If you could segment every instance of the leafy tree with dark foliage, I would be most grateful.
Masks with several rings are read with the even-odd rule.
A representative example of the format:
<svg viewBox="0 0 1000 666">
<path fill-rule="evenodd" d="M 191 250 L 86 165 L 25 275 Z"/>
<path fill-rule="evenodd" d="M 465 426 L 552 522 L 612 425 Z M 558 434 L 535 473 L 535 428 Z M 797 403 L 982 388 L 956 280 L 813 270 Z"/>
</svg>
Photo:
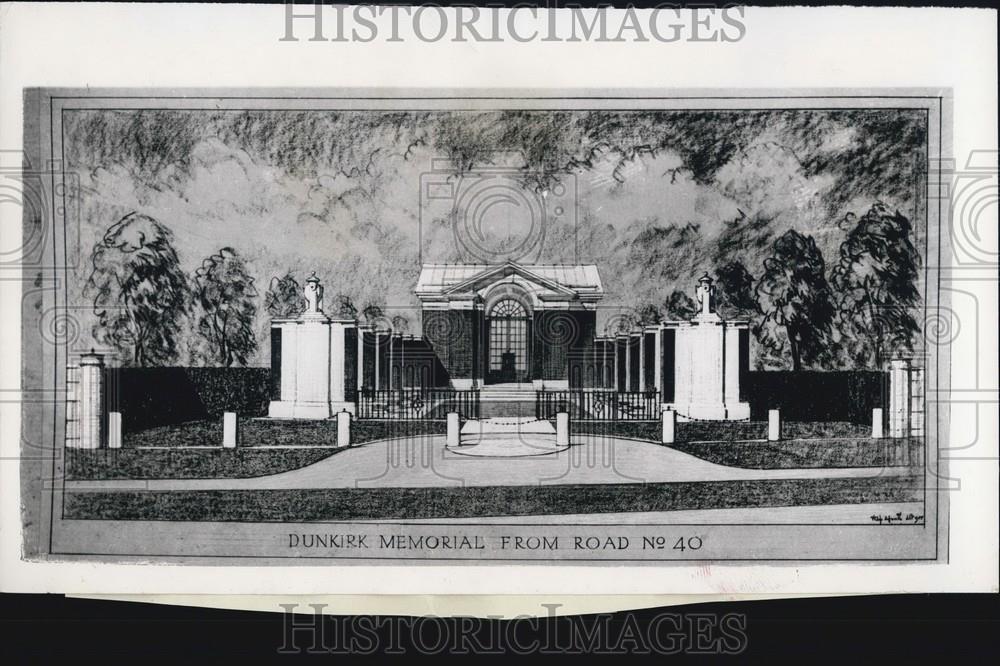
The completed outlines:
<svg viewBox="0 0 1000 666">
<path fill-rule="evenodd" d="M 716 275 L 717 298 L 719 311 L 726 317 L 746 317 L 752 315 L 756 310 L 756 300 L 754 294 L 754 279 L 742 262 L 736 261 L 729 263 L 717 270 Z"/>
<path fill-rule="evenodd" d="M 282 278 L 273 277 L 265 294 L 265 308 L 270 318 L 288 318 L 297 316 L 303 311 L 305 306 L 302 288 L 295 279 L 291 272 L 287 272 Z"/>
<path fill-rule="evenodd" d="M 917 285 L 920 256 L 911 241 L 911 225 L 909 220 L 897 211 L 893 213 L 887 206 L 878 202 L 855 224 L 855 215 L 848 215 L 844 221 L 847 226 L 854 225 L 840 249 L 840 259 L 831 272 L 831 281 L 836 293 L 839 320 L 844 331 L 850 331 L 858 345 L 854 353 L 855 361 L 860 365 L 881 364 L 889 350 L 912 350 L 913 340 L 919 329 L 913 314 L 920 298 Z"/>
<path fill-rule="evenodd" d="M 636 323 L 642 326 L 659 324 L 662 319 L 661 311 L 658 307 L 652 304 L 647 304 L 636 309 L 635 314 Z"/>
<path fill-rule="evenodd" d="M 111 345 L 129 357 L 128 362 L 136 366 L 156 366 L 168 364 L 176 357 L 181 320 L 188 310 L 189 294 L 187 279 L 181 269 L 169 229 L 151 217 L 132 212 L 110 227 L 94 247 L 91 257 L 92 269 L 86 287 L 87 292 L 94 295 L 93 308 L 99 322 L 94 326 L 94 336 L 100 342 Z"/>
<path fill-rule="evenodd" d="M 384 318 L 384 313 L 382 307 L 374 303 L 370 303 L 361 310 L 361 315 L 367 325 L 375 325 L 381 322 Z"/>
<path fill-rule="evenodd" d="M 257 307 L 255 301 L 257 291 L 242 259 L 232 248 L 226 247 L 205 259 L 195 274 L 195 300 L 199 308 L 198 329 L 209 343 L 219 363 L 228 368 L 236 362 L 245 365 L 257 346 L 253 325 Z"/>
<path fill-rule="evenodd" d="M 664 306 L 666 319 L 675 320 L 688 320 L 696 315 L 699 309 L 694 299 L 684 292 L 680 290 L 674 290 L 666 300 Z"/>
<path fill-rule="evenodd" d="M 790 229 L 775 241 L 772 256 L 764 261 L 764 273 L 756 288 L 758 310 L 763 317 L 754 325 L 754 332 L 758 340 L 773 350 L 782 351 L 787 340 L 794 370 L 801 370 L 803 361 L 809 364 L 820 355 L 826 342 L 834 313 L 829 286 L 825 276 L 825 264 L 814 239 Z"/>
<path fill-rule="evenodd" d="M 356 319 L 358 314 L 358 310 L 349 296 L 345 294 L 339 294 L 334 298 L 333 311 L 335 316 L 347 319 Z"/>
</svg>

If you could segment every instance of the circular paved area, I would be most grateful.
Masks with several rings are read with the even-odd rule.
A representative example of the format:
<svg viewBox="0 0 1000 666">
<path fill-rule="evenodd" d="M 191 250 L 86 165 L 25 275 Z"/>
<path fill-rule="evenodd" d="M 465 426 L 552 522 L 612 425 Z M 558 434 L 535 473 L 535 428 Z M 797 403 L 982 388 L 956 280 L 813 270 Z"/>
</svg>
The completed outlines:
<svg viewBox="0 0 1000 666">
<path fill-rule="evenodd" d="M 468 441 L 472 438 L 463 438 L 463 445 L 445 448 L 448 452 L 464 456 L 495 458 L 516 458 L 534 456 L 552 455 L 568 449 L 567 445 L 560 446 L 556 445 L 556 435 L 526 433 L 524 434 L 484 435 L 480 441 Z"/>
</svg>

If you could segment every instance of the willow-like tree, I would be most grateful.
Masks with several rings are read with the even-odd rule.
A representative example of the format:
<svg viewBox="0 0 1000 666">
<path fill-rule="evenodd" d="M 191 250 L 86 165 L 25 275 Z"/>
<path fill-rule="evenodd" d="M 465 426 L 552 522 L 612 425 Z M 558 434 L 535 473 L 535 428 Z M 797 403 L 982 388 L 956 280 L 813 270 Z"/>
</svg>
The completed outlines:
<svg viewBox="0 0 1000 666">
<path fill-rule="evenodd" d="M 835 289 L 839 320 L 844 330 L 862 338 L 855 353 L 855 361 L 864 365 L 881 363 L 888 350 L 911 350 L 914 337 L 919 329 L 914 314 L 920 298 L 917 283 L 920 257 L 912 242 L 910 221 L 898 211 L 892 212 L 883 203 L 876 203 L 855 225 L 840 248 L 839 261 L 831 271 L 831 281 Z M 847 224 L 854 223 L 854 215 L 844 219 Z"/>
<path fill-rule="evenodd" d="M 151 217 L 133 212 L 112 225 L 95 245 L 91 255 L 92 270 L 86 286 L 87 293 L 93 295 L 93 308 L 98 320 L 93 332 L 96 339 L 117 349 L 133 366 L 163 366 L 176 358 L 181 319 L 188 310 L 189 294 L 187 279 L 180 267 L 169 229 Z"/>
<path fill-rule="evenodd" d="M 772 256 L 764 261 L 764 273 L 756 288 L 757 306 L 762 317 L 754 327 L 754 333 L 759 341 L 776 351 L 783 351 L 786 339 L 794 370 L 801 370 L 803 362 L 810 363 L 819 356 L 828 339 L 828 334 L 834 313 L 829 285 L 825 276 L 825 263 L 813 237 L 790 230 L 774 241 Z"/>
<path fill-rule="evenodd" d="M 198 329 L 208 343 L 216 360 L 222 365 L 228 367 L 236 363 L 245 365 L 258 346 L 253 327 L 256 310 L 256 289 L 242 259 L 232 248 L 227 247 L 205 259 L 195 274 L 195 300 L 199 308 Z"/>
</svg>

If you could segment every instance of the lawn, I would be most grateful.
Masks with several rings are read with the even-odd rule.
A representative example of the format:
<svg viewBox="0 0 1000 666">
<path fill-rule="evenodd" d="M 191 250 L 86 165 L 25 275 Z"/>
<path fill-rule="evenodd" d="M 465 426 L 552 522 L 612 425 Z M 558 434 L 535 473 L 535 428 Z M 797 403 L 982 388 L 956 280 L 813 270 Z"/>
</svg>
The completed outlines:
<svg viewBox="0 0 1000 666">
<path fill-rule="evenodd" d="M 691 442 L 674 444 L 675 449 L 721 465 L 758 469 L 879 467 L 908 466 L 920 464 L 923 447 L 923 438 L 874 440 L 870 438 L 835 438 L 831 439 L 803 439 L 797 440 L 738 442 Z"/>
<path fill-rule="evenodd" d="M 676 441 L 669 446 L 694 456 L 722 465 L 759 469 L 821 468 L 906 466 L 919 463 L 924 444 L 923 438 L 873 440 L 867 427 L 845 422 L 791 422 L 782 424 L 782 441 L 766 441 L 767 424 L 763 422 L 683 422 L 676 425 Z M 649 421 L 623 422 L 583 422 L 571 424 L 573 432 L 622 437 L 661 444 L 662 423 Z"/>
<path fill-rule="evenodd" d="M 135 479 L 139 480 L 166 479 L 246 478 L 270 475 L 307 466 L 344 450 L 335 448 L 283 449 L 246 448 L 238 449 L 197 449 L 178 447 L 163 449 L 132 449 L 85 451 L 67 451 L 66 480 Z"/>
<path fill-rule="evenodd" d="M 766 440 L 768 422 L 756 421 L 696 421 L 676 423 L 675 442 L 733 441 Z M 869 438 L 871 433 L 870 427 L 848 422 L 784 422 L 782 426 L 782 437 L 791 440 L 801 439 L 852 438 L 862 439 Z M 660 443 L 662 431 L 661 421 L 620 421 L 614 422 L 583 421 L 571 423 L 574 432 L 612 435 Z"/>
<path fill-rule="evenodd" d="M 291 521 L 458 518 L 665 511 L 671 510 L 899 502 L 918 501 L 922 495 L 920 477 L 874 477 L 855 479 L 810 479 L 595 485 L 402 488 L 297 490 L 267 490 L 70 492 L 66 494 L 65 517 L 69 519 L 286 522 Z"/>
<path fill-rule="evenodd" d="M 67 450 L 66 476 L 67 480 L 245 478 L 269 475 L 304 467 L 344 450 L 336 447 L 336 421 L 279 421 L 248 419 L 240 423 L 241 439 L 239 449 L 221 448 L 222 427 L 218 421 L 195 421 L 169 426 L 160 426 L 126 435 L 123 449 L 90 451 Z M 396 421 L 359 421 L 352 424 L 352 444 L 384 439 L 446 432 L 442 422 Z M 315 448 L 279 448 L 290 446 Z"/>
</svg>

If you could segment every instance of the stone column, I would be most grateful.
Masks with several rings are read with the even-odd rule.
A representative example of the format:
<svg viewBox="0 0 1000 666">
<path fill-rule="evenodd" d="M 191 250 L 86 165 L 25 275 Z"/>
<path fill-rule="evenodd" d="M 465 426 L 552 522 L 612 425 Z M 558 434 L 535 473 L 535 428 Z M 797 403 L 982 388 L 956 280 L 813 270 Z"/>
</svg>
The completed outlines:
<svg viewBox="0 0 1000 666">
<path fill-rule="evenodd" d="M 645 369 L 646 364 L 645 345 L 646 333 L 644 327 L 640 332 L 639 347 L 638 351 L 640 363 L 639 364 L 639 385 L 638 387 L 640 392 L 645 392 L 646 388 Z"/>
<path fill-rule="evenodd" d="M 380 390 L 380 361 L 381 351 L 379 330 L 376 328 L 374 332 L 374 390 Z"/>
<path fill-rule="evenodd" d="M 662 326 L 657 326 L 655 333 L 654 373 L 654 386 L 659 396 L 661 402 L 663 398 L 663 379 L 662 375 L 663 357 L 663 331 Z"/>
<path fill-rule="evenodd" d="M 121 449 L 123 440 L 122 427 L 122 414 L 119 412 L 108 412 L 108 427 L 107 444 L 109 449 Z"/>
<path fill-rule="evenodd" d="M 359 392 L 363 388 L 364 376 L 364 336 L 366 328 L 359 324 L 356 328 L 357 332 L 357 376 L 356 387 Z"/>
<path fill-rule="evenodd" d="M 631 344 L 632 338 L 631 334 L 628 334 L 625 339 L 625 392 L 630 392 L 632 387 L 631 380 Z"/>
<path fill-rule="evenodd" d="M 872 411 L 872 439 L 883 439 L 883 410 L 880 408 L 874 408 Z"/>
<path fill-rule="evenodd" d="M 103 355 L 92 351 L 81 356 L 79 371 L 80 384 L 79 423 L 79 447 L 85 449 L 97 449 L 102 448 L 104 433 L 104 412 L 103 380 L 104 360 Z"/>
</svg>

